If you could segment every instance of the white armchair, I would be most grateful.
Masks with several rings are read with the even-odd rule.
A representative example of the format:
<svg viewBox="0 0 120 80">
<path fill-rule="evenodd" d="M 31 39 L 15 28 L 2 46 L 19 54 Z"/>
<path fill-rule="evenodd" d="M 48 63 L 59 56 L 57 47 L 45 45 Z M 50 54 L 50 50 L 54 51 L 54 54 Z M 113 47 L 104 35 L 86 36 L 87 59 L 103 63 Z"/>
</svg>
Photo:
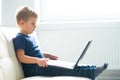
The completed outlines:
<svg viewBox="0 0 120 80">
<path fill-rule="evenodd" d="M 13 46 L 12 39 L 16 34 L 18 32 L 17 28 L 10 28 L 4 27 L 0 27 L 0 80 L 56 80 L 60 79 L 61 80 L 63 79 L 68 80 L 66 79 L 71 80 L 89 80 L 91 79 L 80 77 L 65 76 L 63 77 L 64 76 L 55 77 L 51 77 L 39 76 L 24 78 L 23 72 L 21 66 L 16 58 L 16 57 Z"/>
</svg>

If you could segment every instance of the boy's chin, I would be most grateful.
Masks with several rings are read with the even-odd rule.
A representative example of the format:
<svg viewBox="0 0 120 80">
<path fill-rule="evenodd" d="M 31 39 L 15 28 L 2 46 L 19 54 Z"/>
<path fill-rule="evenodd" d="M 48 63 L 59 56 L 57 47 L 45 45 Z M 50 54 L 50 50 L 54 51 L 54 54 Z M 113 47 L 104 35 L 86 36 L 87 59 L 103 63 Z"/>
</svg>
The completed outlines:
<svg viewBox="0 0 120 80">
<path fill-rule="evenodd" d="M 35 31 L 31 31 L 31 32 L 28 33 L 31 34 Z"/>
</svg>

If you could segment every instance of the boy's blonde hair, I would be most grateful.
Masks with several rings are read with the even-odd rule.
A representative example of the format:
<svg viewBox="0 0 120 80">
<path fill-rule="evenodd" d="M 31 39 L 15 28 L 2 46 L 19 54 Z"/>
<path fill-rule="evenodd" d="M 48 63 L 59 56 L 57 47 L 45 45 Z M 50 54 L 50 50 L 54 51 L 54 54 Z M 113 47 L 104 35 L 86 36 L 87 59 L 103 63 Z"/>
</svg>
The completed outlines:
<svg viewBox="0 0 120 80">
<path fill-rule="evenodd" d="M 33 17 L 37 18 L 37 16 L 36 12 L 35 12 L 31 9 L 28 7 L 23 7 L 21 10 L 20 9 L 16 15 L 17 24 L 19 24 L 20 20 L 26 21 L 30 18 Z"/>
</svg>

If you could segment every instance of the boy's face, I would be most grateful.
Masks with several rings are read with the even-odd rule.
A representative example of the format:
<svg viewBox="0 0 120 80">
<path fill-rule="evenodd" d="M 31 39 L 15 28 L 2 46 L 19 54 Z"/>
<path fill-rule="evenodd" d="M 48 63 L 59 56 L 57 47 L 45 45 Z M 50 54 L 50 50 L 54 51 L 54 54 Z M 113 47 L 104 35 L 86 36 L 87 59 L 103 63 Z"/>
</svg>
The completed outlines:
<svg viewBox="0 0 120 80">
<path fill-rule="evenodd" d="M 23 21 L 23 20 L 20 22 L 21 26 L 20 25 L 21 31 L 22 32 L 25 34 L 30 34 L 35 30 L 36 26 L 36 24 L 37 18 L 33 17 L 29 18 L 27 21 Z"/>
</svg>

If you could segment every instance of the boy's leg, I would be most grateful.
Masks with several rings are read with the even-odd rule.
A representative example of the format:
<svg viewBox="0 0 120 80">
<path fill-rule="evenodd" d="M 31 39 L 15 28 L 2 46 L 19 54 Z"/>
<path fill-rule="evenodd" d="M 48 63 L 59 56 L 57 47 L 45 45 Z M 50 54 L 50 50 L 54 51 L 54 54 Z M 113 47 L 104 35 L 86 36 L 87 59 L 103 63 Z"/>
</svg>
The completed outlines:
<svg viewBox="0 0 120 80">
<path fill-rule="evenodd" d="M 48 65 L 48 67 L 43 68 L 45 67 L 41 67 L 37 65 L 36 65 L 32 71 L 30 72 L 29 76 L 41 76 L 39 75 L 44 76 L 72 76 L 73 74 L 73 70 L 71 69 L 61 67 Z"/>
<path fill-rule="evenodd" d="M 74 69 L 74 71 L 80 72 L 78 73 L 81 74 L 82 77 L 87 77 L 92 79 L 93 80 L 95 79 L 95 75 L 94 77 L 96 66 L 91 66 L 87 65 L 89 66 L 79 66 Z M 76 75 L 78 75 L 77 73 Z"/>
<path fill-rule="evenodd" d="M 44 68 L 37 65 L 34 65 L 36 66 L 32 69 L 31 70 L 29 74 L 26 74 L 26 77 L 35 76 L 41 76 L 39 75 L 44 76 L 74 76 L 87 77 L 92 79 L 93 80 L 107 68 L 108 64 L 105 63 L 104 65 L 99 67 L 93 66 L 79 66 L 74 69 L 70 69 L 56 66 L 52 66 L 48 65 L 48 67 Z"/>
<path fill-rule="evenodd" d="M 88 77 L 94 80 L 94 79 L 100 75 L 103 71 L 107 69 L 108 65 L 108 63 L 104 63 L 104 65 L 98 67 L 92 66 L 78 66 L 76 69 L 81 71 L 82 73 L 80 74 L 84 77 Z"/>
<path fill-rule="evenodd" d="M 94 77 L 94 72 L 95 66 L 79 66 L 78 68 L 74 69 L 70 69 L 56 66 L 52 66 L 48 65 L 48 67 L 44 68 L 37 65 L 36 65 L 33 70 L 32 70 L 28 76 L 28 77 L 31 76 L 41 76 L 39 75 L 44 76 L 74 76 L 87 77 L 93 79 Z"/>
</svg>

